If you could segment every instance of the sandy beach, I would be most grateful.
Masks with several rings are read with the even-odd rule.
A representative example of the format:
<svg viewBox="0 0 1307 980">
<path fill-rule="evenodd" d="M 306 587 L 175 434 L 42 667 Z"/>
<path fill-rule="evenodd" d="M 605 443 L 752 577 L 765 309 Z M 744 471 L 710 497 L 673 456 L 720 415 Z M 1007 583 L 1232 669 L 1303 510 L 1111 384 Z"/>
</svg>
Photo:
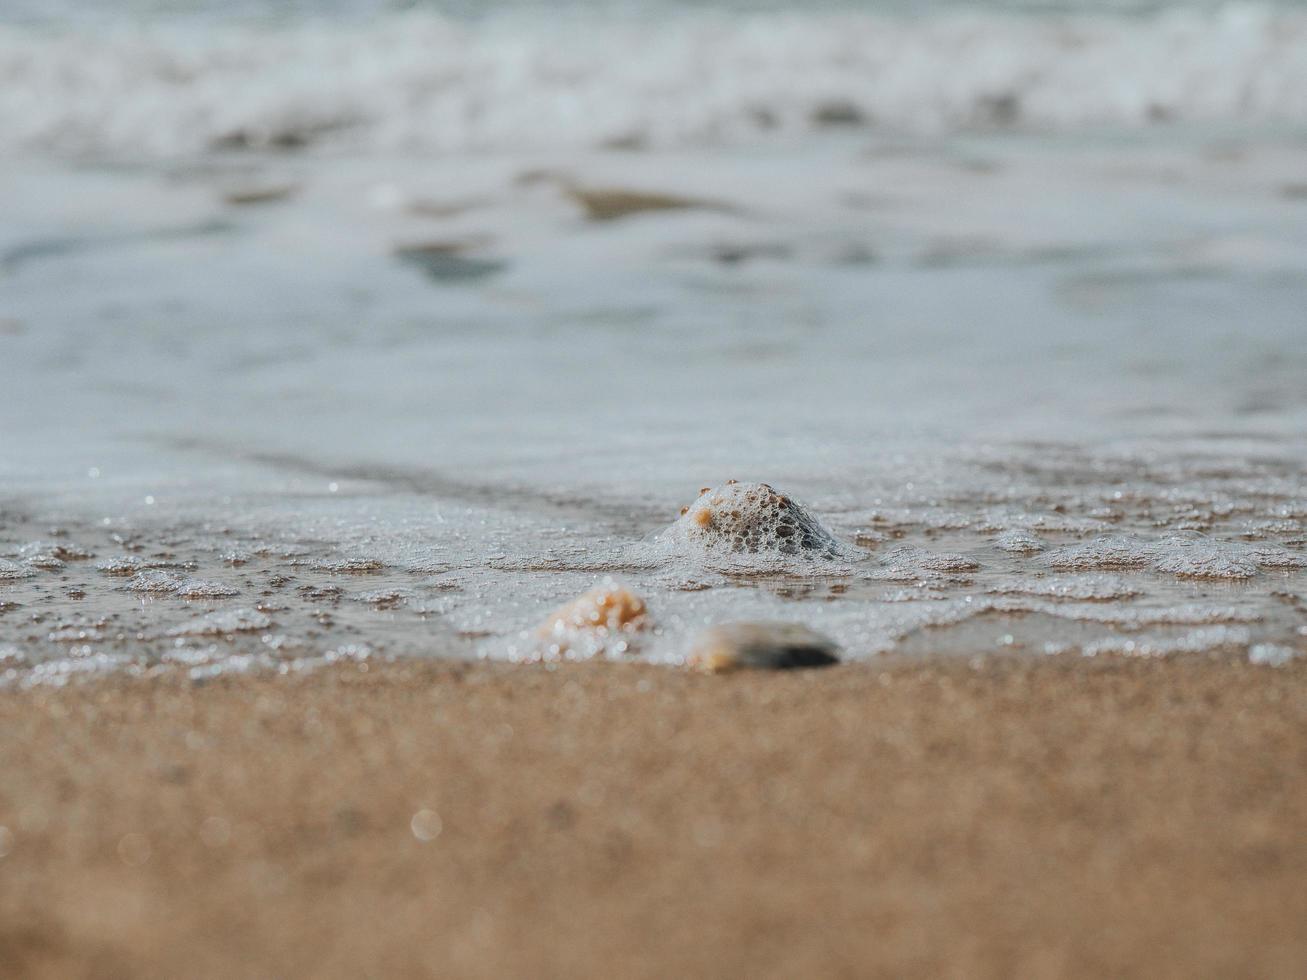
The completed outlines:
<svg viewBox="0 0 1307 980">
<path fill-rule="evenodd" d="M 1306 970 L 1307 663 L 1271 668 L 1226 661 L 1074 658 L 872 663 L 789 673 L 703 677 L 672 669 L 596 664 L 547 668 L 416 662 L 352 664 L 299 676 L 105 681 L 0 693 L 0 962 L 10 977 L 523 976 L 978 976 L 1301 977 Z"/>
</svg>

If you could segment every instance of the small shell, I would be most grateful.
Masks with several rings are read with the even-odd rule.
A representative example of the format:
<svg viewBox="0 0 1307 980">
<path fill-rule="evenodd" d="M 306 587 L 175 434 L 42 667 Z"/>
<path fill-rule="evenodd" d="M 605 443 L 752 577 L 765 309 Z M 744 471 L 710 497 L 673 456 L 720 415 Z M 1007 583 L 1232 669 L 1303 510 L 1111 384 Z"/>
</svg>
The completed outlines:
<svg viewBox="0 0 1307 980">
<path fill-rule="evenodd" d="M 553 611 L 532 634 L 524 634 L 525 647 L 511 651 L 514 659 L 530 662 L 589 659 L 593 657 L 625 654 L 631 651 L 636 637 L 651 625 L 645 604 L 637 595 L 609 578 L 599 585 Z"/>
<path fill-rule="evenodd" d="M 643 600 L 627 589 L 609 579 L 552 612 L 538 630 L 540 636 L 549 636 L 573 630 L 611 630 L 640 628 L 646 615 L 646 608 Z"/>
</svg>

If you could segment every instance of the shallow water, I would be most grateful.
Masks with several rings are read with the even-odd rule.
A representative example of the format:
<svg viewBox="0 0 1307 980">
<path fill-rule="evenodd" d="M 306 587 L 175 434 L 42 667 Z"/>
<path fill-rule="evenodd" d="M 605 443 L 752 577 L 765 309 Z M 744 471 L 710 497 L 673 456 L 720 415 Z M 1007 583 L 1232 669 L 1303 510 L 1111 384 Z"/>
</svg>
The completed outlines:
<svg viewBox="0 0 1307 980">
<path fill-rule="evenodd" d="M 303 669 L 332 660 L 396 656 L 505 656 L 549 609 L 611 574 L 645 597 L 658 627 L 635 655 L 674 660 L 699 627 L 736 618 L 799 619 L 837 639 L 851 658 L 948 653 L 1283 656 L 1307 649 L 1307 118 L 1289 93 L 1256 126 L 1223 116 L 1219 99 L 1182 126 L 1123 112 L 1093 127 L 1095 97 L 1062 115 L 913 127 L 809 114 L 822 92 L 778 108 L 806 121 L 764 132 L 706 134 L 623 89 L 610 123 L 653 118 L 643 146 L 601 146 L 614 131 L 582 121 L 541 141 L 479 145 L 474 130 L 444 131 L 386 103 L 365 127 L 274 150 L 205 143 L 217 132 L 186 92 L 160 108 L 159 141 L 134 130 L 144 88 L 78 138 L 93 151 L 73 157 L 43 138 L 86 107 L 46 104 L 0 168 L 0 679 L 15 685 L 102 671 Z M 846 546 L 837 560 L 722 561 L 647 543 L 708 485 L 762 479 L 803 501 Z M 301 130 L 286 104 L 232 102 L 238 124 L 257 127 L 267 110 Z M 421 140 L 385 139 L 409 126 Z"/>
</svg>

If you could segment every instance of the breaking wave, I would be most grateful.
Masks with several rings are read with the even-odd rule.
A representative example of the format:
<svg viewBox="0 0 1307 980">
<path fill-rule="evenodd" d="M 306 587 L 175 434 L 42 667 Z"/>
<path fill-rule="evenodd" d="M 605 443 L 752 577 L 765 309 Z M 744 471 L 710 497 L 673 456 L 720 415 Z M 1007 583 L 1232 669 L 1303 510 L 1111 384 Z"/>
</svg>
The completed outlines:
<svg viewBox="0 0 1307 980">
<path fill-rule="evenodd" d="M 0 26 L 0 153 L 180 157 L 227 148 L 291 148 L 320 143 L 353 151 L 457 152 L 475 150 L 605 146 L 678 146 L 837 126 L 865 126 L 916 134 L 991 127 L 1062 129 L 1084 126 L 1144 126 L 1167 122 L 1270 123 L 1307 121 L 1307 12 L 1241 5 L 1206 11 L 1172 9 L 1145 17 L 952 12 L 923 18 L 843 13 L 725 15 L 682 11 L 657 22 L 544 20 L 505 15 L 470 24 L 423 11 L 388 15 L 359 26 L 314 22 L 264 30 L 217 25 L 206 29 L 116 27 L 93 32 Z"/>
</svg>

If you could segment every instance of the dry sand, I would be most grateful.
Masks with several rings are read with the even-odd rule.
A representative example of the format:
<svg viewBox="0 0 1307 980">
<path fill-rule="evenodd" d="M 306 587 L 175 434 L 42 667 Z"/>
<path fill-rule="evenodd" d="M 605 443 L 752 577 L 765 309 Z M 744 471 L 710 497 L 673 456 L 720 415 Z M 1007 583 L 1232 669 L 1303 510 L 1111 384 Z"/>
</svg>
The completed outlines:
<svg viewBox="0 0 1307 980">
<path fill-rule="evenodd" d="M 1307 975 L 1307 664 L 1275 669 L 1233 663 L 1055 659 L 834 667 L 823 671 L 705 677 L 664 669 L 600 665 L 545 668 L 407 663 L 193 685 L 176 680 L 113 681 L 0 695 L 0 976 L 8 977 L 799 976 L 984 976 L 1299 977 Z"/>
</svg>

